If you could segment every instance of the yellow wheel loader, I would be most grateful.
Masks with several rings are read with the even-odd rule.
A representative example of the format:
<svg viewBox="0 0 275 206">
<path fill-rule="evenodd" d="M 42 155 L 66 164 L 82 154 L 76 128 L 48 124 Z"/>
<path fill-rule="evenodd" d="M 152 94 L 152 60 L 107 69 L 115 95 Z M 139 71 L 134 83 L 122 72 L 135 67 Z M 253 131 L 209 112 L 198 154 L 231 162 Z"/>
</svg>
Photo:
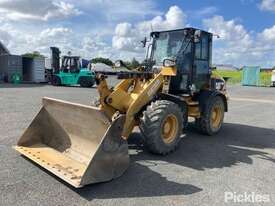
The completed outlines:
<svg viewBox="0 0 275 206">
<path fill-rule="evenodd" d="M 146 147 L 150 152 L 161 155 L 167 155 L 176 149 L 188 123 L 188 119 L 192 117 L 200 131 L 207 135 L 213 135 L 219 132 L 223 122 L 224 114 L 228 110 L 225 80 L 211 76 L 212 34 L 204 31 L 192 28 L 151 33 L 151 40 L 148 47 L 146 60 L 143 66 L 134 71 L 97 73 L 96 81 L 99 94 L 99 103 L 97 107 L 83 105 L 47 98 L 43 98 L 43 107 L 20 139 L 15 149 L 23 155 L 54 174 L 68 183 L 77 188 L 94 183 L 109 181 L 122 175 L 129 166 L 129 157 L 127 139 L 137 125 L 143 134 Z M 117 75 L 118 79 L 122 79 L 120 83 L 113 88 L 109 88 L 106 79 L 109 75 Z M 117 67 L 123 66 L 123 62 L 119 61 L 115 63 Z"/>
</svg>

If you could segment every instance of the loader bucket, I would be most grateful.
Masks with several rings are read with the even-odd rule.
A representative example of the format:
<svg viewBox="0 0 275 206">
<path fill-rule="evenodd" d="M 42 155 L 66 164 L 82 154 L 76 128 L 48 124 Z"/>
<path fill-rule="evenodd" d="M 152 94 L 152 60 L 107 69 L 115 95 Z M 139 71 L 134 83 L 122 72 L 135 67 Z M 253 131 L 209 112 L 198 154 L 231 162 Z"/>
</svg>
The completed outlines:
<svg viewBox="0 0 275 206">
<path fill-rule="evenodd" d="M 21 137 L 15 149 L 23 155 L 76 188 L 82 187 L 89 184 L 109 181 L 122 175 L 129 165 L 128 145 L 126 141 L 121 138 L 121 134 L 125 118 L 123 115 L 112 122 L 97 108 L 46 98 L 44 98 L 42 108 L 29 127 Z"/>
</svg>

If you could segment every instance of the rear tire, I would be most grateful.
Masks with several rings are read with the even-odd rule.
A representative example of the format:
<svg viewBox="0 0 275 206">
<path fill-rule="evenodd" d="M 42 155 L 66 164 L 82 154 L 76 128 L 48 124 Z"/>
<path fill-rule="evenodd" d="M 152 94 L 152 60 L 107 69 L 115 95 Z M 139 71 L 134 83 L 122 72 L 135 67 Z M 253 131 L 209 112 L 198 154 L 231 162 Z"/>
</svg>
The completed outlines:
<svg viewBox="0 0 275 206">
<path fill-rule="evenodd" d="M 95 83 L 94 80 L 88 77 L 80 77 L 80 78 L 79 82 L 81 87 L 88 88 L 92 87 L 94 84 Z"/>
<path fill-rule="evenodd" d="M 180 136 L 181 136 L 184 124 L 183 112 L 178 105 L 172 102 L 164 100 L 160 100 L 155 102 L 148 106 L 146 111 L 144 111 L 143 116 L 140 122 L 140 127 L 141 131 L 145 137 L 145 145 L 149 151 L 155 154 L 166 155 L 174 151 L 178 145 L 180 140 Z"/>
<path fill-rule="evenodd" d="M 214 96 L 216 97 L 211 97 L 206 101 L 208 101 L 205 105 L 204 112 L 203 110 L 201 118 L 197 119 L 195 123 L 197 128 L 204 134 L 211 136 L 217 134 L 220 130 L 222 126 L 224 118 L 225 106 L 223 100 L 220 96 Z"/>
<path fill-rule="evenodd" d="M 54 75 L 52 78 L 52 85 L 55 86 L 61 86 L 61 80 L 59 76 Z"/>
</svg>

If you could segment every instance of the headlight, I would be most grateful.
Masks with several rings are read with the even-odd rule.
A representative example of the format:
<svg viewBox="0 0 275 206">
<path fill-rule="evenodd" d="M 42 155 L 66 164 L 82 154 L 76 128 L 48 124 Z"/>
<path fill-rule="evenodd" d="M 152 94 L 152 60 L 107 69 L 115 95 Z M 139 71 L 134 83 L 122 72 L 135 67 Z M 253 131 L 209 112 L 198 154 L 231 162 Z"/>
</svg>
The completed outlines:
<svg viewBox="0 0 275 206">
<path fill-rule="evenodd" d="M 164 59 L 163 62 L 163 66 L 166 67 L 172 67 L 176 66 L 176 63 L 174 59 Z"/>
<path fill-rule="evenodd" d="M 216 89 L 220 91 L 226 90 L 226 85 L 224 81 L 220 80 L 216 80 Z"/>
</svg>

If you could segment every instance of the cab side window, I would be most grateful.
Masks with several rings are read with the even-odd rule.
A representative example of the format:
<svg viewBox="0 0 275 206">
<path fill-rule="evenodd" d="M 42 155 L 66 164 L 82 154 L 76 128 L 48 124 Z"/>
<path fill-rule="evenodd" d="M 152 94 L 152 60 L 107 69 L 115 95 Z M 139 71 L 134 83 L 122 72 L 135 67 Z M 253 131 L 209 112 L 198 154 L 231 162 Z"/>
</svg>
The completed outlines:
<svg viewBox="0 0 275 206">
<path fill-rule="evenodd" d="M 201 59 L 201 42 L 197 42 L 199 43 L 196 43 L 195 50 L 195 58 L 197 59 Z"/>
<path fill-rule="evenodd" d="M 195 58 L 198 60 L 208 60 L 209 58 L 209 49 L 208 36 L 202 36 L 202 37 L 201 41 L 195 44 Z"/>
</svg>

